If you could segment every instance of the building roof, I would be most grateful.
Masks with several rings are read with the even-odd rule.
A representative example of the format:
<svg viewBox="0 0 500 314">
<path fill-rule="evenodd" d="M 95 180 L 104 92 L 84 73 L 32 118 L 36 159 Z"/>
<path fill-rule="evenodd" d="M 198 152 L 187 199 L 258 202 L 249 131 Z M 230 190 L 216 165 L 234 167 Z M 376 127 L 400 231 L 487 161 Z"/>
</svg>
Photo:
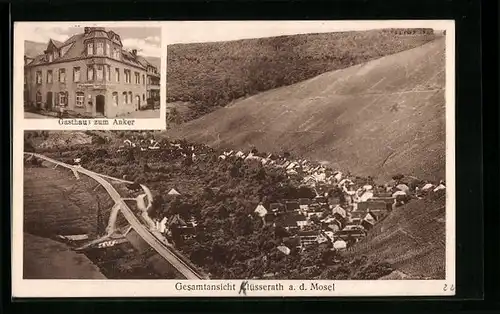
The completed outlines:
<svg viewBox="0 0 500 314">
<path fill-rule="evenodd" d="M 301 214 L 297 213 L 290 213 L 283 218 L 283 225 L 293 227 L 297 226 L 297 222 L 299 221 L 303 221 L 307 220 L 305 216 Z"/>
<path fill-rule="evenodd" d="M 181 218 L 179 214 L 176 214 L 170 221 L 168 224 L 170 225 L 170 226 L 174 224 L 176 225 L 185 226 L 187 225 L 185 221 Z"/>
<path fill-rule="evenodd" d="M 295 201 L 287 201 L 286 203 L 286 207 L 287 211 L 292 211 L 300 209 L 299 202 Z"/>
<path fill-rule="evenodd" d="M 62 42 L 52 39 L 50 39 L 47 45 L 47 49 L 52 45 L 58 49 L 71 45 L 68 50 L 55 61 L 56 62 L 75 60 L 86 58 L 84 41 L 93 38 L 104 38 L 109 39 L 113 37 L 115 33 L 111 31 L 107 31 L 103 28 L 95 28 L 87 34 L 83 33 L 76 34 L 67 39 L 66 41 Z M 140 61 L 133 56 L 131 52 L 122 49 L 122 62 L 126 63 L 135 67 L 146 68 Z M 47 62 L 45 54 L 41 54 L 34 57 L 34 60 L 28 66 L 34 66 L 43 64 Z"/>
<path fill-rule="evenodd" d="M 175 189 L 173 188 L 166 194 L 171 195 L 182 195 Z"/>
<path fill-rule="evenodd" d="M 64 44 L 65 43 L 52 39 L 50 39 L 49 42 L 50 44 L 50 42 L 54 44 L 54 46 L 58 47 L 56 48 L 61 48 Z"/>
</svg>

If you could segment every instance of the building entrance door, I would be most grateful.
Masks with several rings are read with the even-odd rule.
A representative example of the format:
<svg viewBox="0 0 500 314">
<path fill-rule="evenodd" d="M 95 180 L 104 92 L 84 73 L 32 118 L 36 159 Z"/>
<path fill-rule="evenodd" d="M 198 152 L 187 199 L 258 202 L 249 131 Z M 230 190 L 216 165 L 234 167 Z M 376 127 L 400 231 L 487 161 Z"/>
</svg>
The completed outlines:
<svg viewBox="0 0 500 314">
<path fill-rule="evenodd" d="M 105 96 L 103 95 L 97 95 L 96 98 L 96 113 L 105 116 Z"/>
<path fill-rule="evenodd" d="M 136 111 L 140 109 L 140 100 L 141 102 L 140 97 L 138 94 L 136 97 Z"/>
<path fill-rule="evenodd" d="M 46 103 L 47 108 L 46 109 L 50 111 L 51 109 L 52 111 L 53 105 L 53 93 L 51 92 L 47 92 Z"/>
</svg>

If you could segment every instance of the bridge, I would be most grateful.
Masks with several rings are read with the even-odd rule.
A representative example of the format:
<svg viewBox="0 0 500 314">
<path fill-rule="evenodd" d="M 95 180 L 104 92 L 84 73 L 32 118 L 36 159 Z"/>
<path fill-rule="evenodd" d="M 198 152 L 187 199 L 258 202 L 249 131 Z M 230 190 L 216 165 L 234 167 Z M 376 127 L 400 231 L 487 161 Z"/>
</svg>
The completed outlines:
<svg viewBox="0 0 500 314">
<path fill-rule="evenodd" d="M 74 173 L 77 179 L 79 178 L 79 173 L 86 175 L 99 183 L 108 193 L 115 203 L 110 218 L 110 222 L 116 220 L 116 216 L 119 210 L 126 219 L 130 225 L 144 241 L 150 245 L 155 251 L 167 261 L 186 279 L 192 279 L 196 280 L 205 279 L 209 279 L 206 275 L 199 273 L 179 256 L 172 247 L 158 239 L 150 230 L 143 225 L 116 190 L 106 179 L 126 183 L 132 183 L 132 182 L 115 178 L 97 173 L 78 166 L 70 165 L 36 153 L 28 153 L 23 153 L 30 158 L 38 158 L 59 166 L 69 169 Z M 101 241 L 108 237 L 112 232 L 111 224 L 108 224 L 107 233 L 104 237 L 91 242 L 96 243 Z M 146 192 L 150 197 L 150 192 L 146 187 L 142 186 Z"/>
</svg>

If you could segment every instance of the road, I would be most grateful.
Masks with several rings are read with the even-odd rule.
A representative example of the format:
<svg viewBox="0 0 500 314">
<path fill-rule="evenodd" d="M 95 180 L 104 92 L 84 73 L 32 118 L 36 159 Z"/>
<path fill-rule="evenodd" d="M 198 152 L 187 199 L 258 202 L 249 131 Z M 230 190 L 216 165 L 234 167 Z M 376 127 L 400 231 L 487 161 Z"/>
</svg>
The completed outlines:
<svg viewBox="0 0 500 314">
<path fill-rule="evenodd" d="M 156 109 L 157 110 L 145 110 L 135 111 L 128 114 L 118 116 L 117 118 L 124 118 L 129 119 L 127 118 L 142 119 L 156 119 L 160 118 L 160 110 Z"/>
<path fill-rule="evenodd" d="M 135 231 L 159 254 L 169 262 L 183 276 L 187 279 L 208 279 L 198 273 L 183 261 L 167 246 L 154 236 L 139 220 L 123 200 L 120 195 L 109 182 L 103 179 L 102 175 L 80 167 L 76 167 L 68 164 L 63 163 L 45 156 L 35 153 L 24 153 L 24 154 L 45 160 L 52 163 L 84 174 L 90 177 L 102 185 L 120 208 L 122 213 Z M 128 182 L 110 177 L 104 176 L 117 181 Z"/>
<path fill-rule="evenodd" d="M 53 117 L 39 114 L 30 112 L 24 112 L 24 118 L 27 119 L 56 119 L 56 117 Z"/>
</svg>

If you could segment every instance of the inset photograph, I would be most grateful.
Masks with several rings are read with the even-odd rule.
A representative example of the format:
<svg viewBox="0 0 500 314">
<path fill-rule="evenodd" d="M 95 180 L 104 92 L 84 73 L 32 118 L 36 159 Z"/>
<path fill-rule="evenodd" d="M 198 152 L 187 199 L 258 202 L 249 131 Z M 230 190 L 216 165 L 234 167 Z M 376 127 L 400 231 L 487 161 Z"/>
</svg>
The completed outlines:
<svg viewBox="0 0 500 314">
<path fill-rule="evenodd" d="M 30 25 L 31 31 L 23 30 L 24 44 L 24 119 L 69 118 L 124 118 L 143 119 L 160 118 L 161 27 L 92 27 L 62 26 L 57 23 L 50 23 L 42 26 Z"/>
</svg>

